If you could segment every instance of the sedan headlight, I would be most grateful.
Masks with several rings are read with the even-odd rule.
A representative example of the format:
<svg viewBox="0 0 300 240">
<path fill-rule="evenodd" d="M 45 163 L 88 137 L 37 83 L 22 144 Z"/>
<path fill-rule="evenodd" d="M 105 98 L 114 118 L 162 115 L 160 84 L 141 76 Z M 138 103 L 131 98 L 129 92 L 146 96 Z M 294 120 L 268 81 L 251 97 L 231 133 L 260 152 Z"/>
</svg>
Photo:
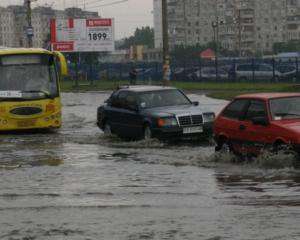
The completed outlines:
<svg viewBox="0 0 300 240">
<path fill-rule="evenodd" d="M 178 124 L 177 119 L 174 117 L 170 118 L 159 118 L 158 121 L 158 126 L 161 127 L 173 126 L 177 126 Z"/>
<path fill-rule="evenodd" d="M 211 112 L 209 113 L 204 113 L 203 116 L 203 122 L 213 122 L 215 119 L 215 113 Z"/>
</svg>

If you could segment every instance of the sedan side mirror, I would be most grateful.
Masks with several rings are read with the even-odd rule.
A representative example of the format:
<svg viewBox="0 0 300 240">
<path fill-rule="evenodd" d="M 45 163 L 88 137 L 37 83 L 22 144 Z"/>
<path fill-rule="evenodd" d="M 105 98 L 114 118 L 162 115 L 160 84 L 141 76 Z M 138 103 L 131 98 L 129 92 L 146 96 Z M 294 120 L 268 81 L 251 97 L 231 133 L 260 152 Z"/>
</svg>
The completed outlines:
<svg viewBox="0 0 300 240">
<path fill-rule="evenodd" d="M 191 103 L 195 106 L 199 106 L 199 102 L 197 101 Z"/>
<path fill-rule="evenodd" d="M 139 106 L 137 105 L 130 105 L 129 104 L 128 109 L 132 111 L 139 112 Z"/>
<path fill-rule="evenodd" d="M 104 101 L 104 103 L 108 105 L 110 105 L 112 102 L 110 98 Z"/>
<path fill-rule="evenodd" d="M 268 121 L 267 117 L 255 117 L 253 118 L 252 119 L 252 123 L 255 125 L 268 126 L 269 124 L 269 119 Z"/>
</svg>

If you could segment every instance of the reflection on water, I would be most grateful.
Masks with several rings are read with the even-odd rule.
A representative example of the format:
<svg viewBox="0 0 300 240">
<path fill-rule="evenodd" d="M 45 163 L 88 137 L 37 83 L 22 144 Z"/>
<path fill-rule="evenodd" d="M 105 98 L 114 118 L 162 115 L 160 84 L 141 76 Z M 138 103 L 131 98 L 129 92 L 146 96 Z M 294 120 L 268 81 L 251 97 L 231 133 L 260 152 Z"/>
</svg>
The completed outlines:
<svg viewBox="0 0 300 240">
<path fill-rule="evenodd" d="M 231 175 L 221 172 L 216 174 L 216 178 L 219 188 L 226 193 L 231 193 L 226 199 L 232 204 L 241 205 L 243 206 L 248 205 L 264 207 L 272 206 L 279 207 L 289 206 L 292 207 L 296 207 L 300 206 L 300 171 L 292 170 L 270 171 L 258 173 L 251 175 L 248 171 L 247 175 L 239 175 L 235 173 Z"/>
<path fill-rule="evenodd" d="M 38 134 L 27 133 L 26 135 L 21 134 L 15 135 L 1 135 L 2 142 L 0 146 L 0 152 L 1 156 L 0 161 L 0 169 L 6 169 L 11 170 L 16 168 L 25 167 L 53 166 L 58 166 L 63 164 L 64 160 L 62 144 L 58 143 L 56 138 L 57 134 L 40 133 Z"/>
<path fill-rule="evenodd" d="M 58 166 L 62 164 L 63 164 L 63 160 L 58 158 L 55 158 L 47 156 L 46 157 L 42 157 L 42 158 L 35 161 L 33 161 L 29 164 L 32 166 L 51 166 L 53 167 Z"/>
<path fill-rule="evenodd" d="M 109 94 L 89 93 L 70 94 L 63 94 L 64 111 L 63 112 L 64 126 L 59 132 L 52 134 L 42 133 L 19 135 L 0 135 L 0 239 L 8 240 L 17 239 L 49 239 L 53 240 L 70 239 L 132 239 L 231 239 L 235 240 L 264 239 L 299 239 L 300 233 L 297 227 L 300 219 L 300 173 L 289 156 L 264 155 L 253 161 L 241 162 L 230 154 L 215 154 L 213 145 L 199 142 L 163 143 L 156 140 L 133 142 L 125 142 L 115 137 L 105 137 L 96 126 L 96 109 L 106 98 Z M 193 100 L 198 101 L 205 106 L 218 112 L 225 103 L 209 99 L 203 96 L 192 95 Z"/>
<path fill-rule="evenodd" d="M 17 168 L 24 167 L 33 167 L 46 166 L 50 166 L 54 167 L 63 164 L 64 161 L 62 159 L 50 157 L 51 156 L 35 156 L 35 159 L 33 160 L 28 159 L 26 160 L 22 159 L 6 161 L 5 160 L 1 160 L 0 166 L 0 170 L 13 170 Z"/>
<path fill-rule="evenodd" d="M 21 164 L 15 164 L 5 163 L 1 163 L 0 166 L 0 170 L 13 170 L 17 168 L 21 167 Z"/>
</svg>

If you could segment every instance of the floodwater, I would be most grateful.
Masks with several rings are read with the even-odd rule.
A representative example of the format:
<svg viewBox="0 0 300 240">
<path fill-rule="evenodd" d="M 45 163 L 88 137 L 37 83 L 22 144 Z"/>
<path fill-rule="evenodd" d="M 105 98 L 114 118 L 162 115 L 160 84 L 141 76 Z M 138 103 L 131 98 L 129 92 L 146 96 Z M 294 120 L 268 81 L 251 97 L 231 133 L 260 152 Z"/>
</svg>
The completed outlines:
<svg viewBox="0 0 300 240">
<path fill-rule="evenodd" d="M 300 171 L 284 163 L 289 161 L 282 156 L 281 161 L 282 165 L 268 165 L 270 158 L 266 157 L 250 163 L 232 163 L 231 156 L 215 155 L 213 145 L 202 143 L 185 143 L 173 145 L 156 141 L 140 142 L 125 142 L 113 137 L 107 139 L 96 126 L 96 108 L 107 98 L 108 93 L 68 93 L 63 95 L 63 109 L 64 127 L 56 134 L 0 135 L 0 240 L 7 240 L 70 240 L 96 240 L 183 239 L 220 240 L 224 239 L 237 240 L 293 240 L 300 239 Z M 200 95 L 192 94 L 191 99 L 200 101 L 204 106 L 217 112 L 224 106 L 225 102 L 213 100 Z"/>
</svg>

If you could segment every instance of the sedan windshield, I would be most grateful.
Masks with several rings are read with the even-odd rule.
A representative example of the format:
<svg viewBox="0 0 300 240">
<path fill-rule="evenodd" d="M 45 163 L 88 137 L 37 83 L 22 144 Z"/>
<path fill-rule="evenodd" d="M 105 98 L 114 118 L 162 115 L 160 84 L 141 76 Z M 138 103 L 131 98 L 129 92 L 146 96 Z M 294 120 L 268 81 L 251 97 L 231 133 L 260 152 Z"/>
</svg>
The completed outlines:
<svg viewBox="0 0 300 240">
<path fill-rule="evenodd" d="M 162 107 L 169 106 L 186 105 L 190 105 L 191 103 L 189 99 L 181 92 L 180 91 L 175 89 L 170 89 L 172 90 L 164 90 L 158 91 L 144 92 L 139 94 L 139 102 L 141 107 L 144 108 L 149 108 Z"/>
<path fill-rule="evenodd" d="M 1 98 L 9 98 L 9 96 L 16 96 L 16 93 L 18 93 L 19 98 L 33 99 L 40 98 L 46 98 L 57 95 L 58 90 L 57 85 L 57 79 L 56 75 L 55 66 L 42 63 L 27 64 L 18 64 L 14 62 L 13 64 L 2 64 L 0 67 L 0 86 Z"/>
<path fill-rule="evenodd" d="M 287 98 L 282 98 L 274 99 L 270 100 L 270 107 L 273 120 L 291 119 L 300 118 L 300 97 L 289 97 Z"/>
</svg>

